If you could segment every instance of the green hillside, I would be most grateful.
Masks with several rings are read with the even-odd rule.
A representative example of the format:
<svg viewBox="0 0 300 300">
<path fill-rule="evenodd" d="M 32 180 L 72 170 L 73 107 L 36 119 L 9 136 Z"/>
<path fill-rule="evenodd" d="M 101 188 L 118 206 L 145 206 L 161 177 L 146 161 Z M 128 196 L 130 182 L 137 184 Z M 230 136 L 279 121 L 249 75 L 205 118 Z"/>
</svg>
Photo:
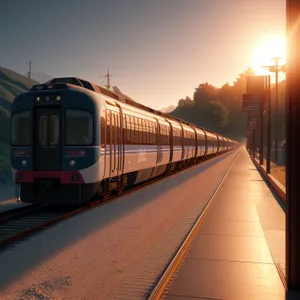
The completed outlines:
<svg viewBox="0 0 300 300">
<path fill-rule="evenodd" d="M 9 150 L 10 152 L 9 143 L 10 127 L 9 123 L 10 119 L 10 113 L 11 105 L 15 97 L 22 93 L 26 91 L 33 85 L 39 83 L 31 79 L 31 81 L 26 77 L 8 69 L 0 67 L 0 171 L 6 170 L 10 167 L 9 158 Z"/>
</svg>

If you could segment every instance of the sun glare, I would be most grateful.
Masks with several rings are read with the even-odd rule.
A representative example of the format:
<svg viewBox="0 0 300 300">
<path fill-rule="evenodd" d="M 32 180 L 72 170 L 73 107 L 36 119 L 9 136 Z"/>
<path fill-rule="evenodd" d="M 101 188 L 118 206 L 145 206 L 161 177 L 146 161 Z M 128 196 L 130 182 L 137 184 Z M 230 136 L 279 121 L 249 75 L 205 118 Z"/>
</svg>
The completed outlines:
<svg viewBox="0 0 300 300">
<path fill-rule="evenodd" d="M 271 59 L 275 57 L 280 57 L 279 66 L 285 64 L 286 60 L 286 44 L 284 38 L 274 37 L 270 37 L 265 39 L 259 43 L 256 51 L 253 56 L 252 63 L 252 68 L 256 75 L 264 75 L 268 73 L 268 69 L 262 67 L 266 66 L 270 66 L 274 65 L 274 60 Z"/>
</svg>

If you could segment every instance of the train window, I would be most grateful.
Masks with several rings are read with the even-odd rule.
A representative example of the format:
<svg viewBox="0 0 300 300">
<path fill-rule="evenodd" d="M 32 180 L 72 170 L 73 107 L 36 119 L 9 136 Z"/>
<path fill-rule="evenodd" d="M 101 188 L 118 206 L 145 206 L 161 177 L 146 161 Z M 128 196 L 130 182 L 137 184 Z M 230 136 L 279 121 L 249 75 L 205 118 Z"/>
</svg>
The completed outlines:
<svg viewBox="0 0 300 300">
<path fill-rule="evenodd" d="M 112 114 L 111 123 L 111 127 L 112 141 L 112 145 L 116 144 L 115 143 L 115 129 L 116 123 L 115 116 L 116 115 Z"/>
<path fill-rule="evenodd" d="M 101 136 L 101 147 L 104 148 L 105 148 L 105 120 L 104 116 L 101 116 L 100 123 L 101 121 L 101 134 L 100 132 Z"/>
<path fill-rule="evenodd" d="M 154 126 L 153 129 L 153 143 L 154 145 L 158 144 L 159 140 L 159 129 L 157 123 L 155 122 L 153 126 Z"/>
<path fill-rule="evenodd" d="M 158 144 L 159 142 L 159 128 L 157 123 L 155 121 L 154 125 L 153 134 L 153 144 Z"/>
<path fill-rule="evenodd" d="M 124 115 L 124 122 L 123 126 L 125 134 L 124 137 L 124 144 L 128 144 L 130 139 L 130 126 L 128 120 L 128 116 L 126 115 Z"/>
<path fill-rule="evenodd" d="M 169 127 L 165 126 L 165 145 L 168 145 L 168 128 Z"/>
<path fill-rule="evenodd" d="M 144 144 L 148 145 L 146 144 L 148 144 L 148 120 L 144 120 L 144 125 L 143 132 L 144 136 L 143 138 Z"/>
<path fill-rule="evenodd" d="M 142 144 L 142 138 L 143 140 L 142 135 L 143 135 L 142 128 L 142 121 L 139 117 L 138 119 L 138 127 L 139 137 L 139 141 L 138 139 L 139 144 Z"/>
<path fill-rule="evenodd" d="M 106 129 L 106 141 L 108 145 L 111 145 L 111 114 L 110 110 L 107 110 L 107 114 Z"/>
<path fill-rule="evenodd" d="M 80 81 L 85 88 L 90 90 L 94 90 L 94 89 L 90 83 L 84 80 L 80 79 Z"/>
<path fill-rule="evenodd" d="M 152 121 L 149 121 L 149 144 L 152 145 L 153 144 L 152 141 L 152 129 L 153 125 Z"/>
<path fill-rule="evenodd" d="M 59 139 L 59 117 L 56 115 L 52 115 L 50 119 L 50 145 L 53 146 L 57 144 Z"/>
<path fill-rule="evenodd" d="M 136 140 L 136 131 L 135 133 L 136 129 L 135 122 L 135 117 L 132 116 L 131 119 L 131 144 L 135 144 Z"/>
<path fill-rule="evenodd" d="M 131 127 L 130 116 L 126 115 L 126 121 L 127 131 L 127 135 L 126 135 L 127 137 L 126 144 L 130 144 L 131 140 Z"/>
<path fill-rule="evenodd" d="M 165 145 L 169 145 L 169 130 L 168 126 L 165 126 Z"/>
<path fill-rule="evenodd" d="M 152 136 L 153 128 L 153 122 L 150 121 L 149 123 L 149 127 L 150 139 L 149 144 L 152 145 L 153 145 L 153 140 Z"/>
<path fill-rule="evenodd" d="M 149 138 L 148 136 L 150 146 L 152 143 L 152 122 L 150 121 L 148 122 L 149 128 L 148 126 L 149 134 Z"/>
<path fill-rule="evenodd" d="M 153 144 L 151 142 L 151 121 L 148 121 L 148 144 L 151 144 L 149 145 Z"/>
<path fill-rule="evenodd" d="M 134 140 L 134 121 L 133 117 L 129 116 L 128 115 L 128 119 L 129 123 L 128 122 L 130 134 L 130 139 L 129 143 L 132 144 L 133 144 Z"/>
<path fill-rule="evenodd" d="M 130 144 L 131 140 L 131 127 L 130 116 L 126 115 L 126 125 L 127 131 L 126 138 L 127 138 L 126 140 L 126 144 Z"/>
<path fill-rule="evenodd" d="M 92 114 L 86 111 L 77 109 L 66 109 L 66 145 L 88 145 L 92 144 L 93 140 L 93 119 Z"/>
<path fill-rule="evenodd" d="M 118 115 L 116 115 L 116 144 L 119 145 L 120 143 L 121 136 L 120 123 L 120 116 Z"/>
<path fill-rule="evenodd" d="M 131 118 L 132 124 L 132 138 L 131 142 L 132 144 L 136 144 L 137 138 L 137 134 L 136 130 L 137 132 L 136 118 L 134 117 Z"/>
<path fill-rule="evenodd" d="M 144 123 L 145 122 L 144 119 L 141 119 L 141 125 L 142 137 L 142 141 L 141 139 L 142 144 L 146 144 L 145 138 L 146 138 L 145 134 Z"/>
<path fill-rule="evenodd" d="M 126 144 L 127 137 L 126 126 L 126 119 L 124 114 L 123 117 L 123 123 L 121 127 L 123 128 L 123 141 L 121 141 L 121 144 L 124 143 Z"/>
<path fill-rule="evenodd" d="M 46 116 L 42 116 L 40 119 L 40 127 L 39 136 L 39 140 L 41 144 L 41 145 L 46 146 L 47 146 L 47 135 L 48 127 L 47 118 Z"/>
<path fill-rule="evenodd" d="M 136 130 L 135 117 L 131 117 L 132 134 L 131 139 L 131 144 L 135 144 L 136 142 Z"/>
<path fill-rule="evenodd" d="M 138 144 L 139 144 L 139 126 L 138 119 L 139 118 L 135 117 L 135 143 Z"/>
<path fill-rule="evenodd" d="M 11 118 L 11 142 L 12 146 L 29 146 L 31 143 L 31 130 L 30 126 L 31 122 L 30 117 L 30 111 L 24 110 L 13 114 Z"/>
<path fill-rule="evenodd" d="M 152 143 L 151 138 L 152 134 L 151 132 L 152 128 L 151 130 L 152 126 L 152 122 L 150 121 L 148 121 L 148 144 L 151 145 Z"/>
<path fill-rule="evenodd" d="M 144 120 L 144 126 L 143 130 L 144 134 L 144 144 L 148 144 L 148 127 L 147 125 L 148 121 L 146 120 Z"/>
</svg>

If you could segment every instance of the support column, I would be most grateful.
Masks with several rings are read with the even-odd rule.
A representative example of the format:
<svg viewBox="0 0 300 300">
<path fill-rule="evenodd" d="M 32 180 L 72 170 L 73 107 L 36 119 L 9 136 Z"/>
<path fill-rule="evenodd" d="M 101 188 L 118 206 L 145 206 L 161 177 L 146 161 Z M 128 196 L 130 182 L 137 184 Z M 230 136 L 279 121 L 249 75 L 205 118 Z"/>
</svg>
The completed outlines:
<svg viewBox="0 0 300 300">
<path fill-rule="evenodd" d="M 255 158 L 256 148 L 256 138 L 255 129 L 253 129 L 253 137 L 252 150 L 252 154 L 253 158 Z"/>
<path fill-rule="evenodd" d="M 260 99 L 260 140 L 259 145 L 260 161 L 260 165 L 263 165 L 264 153 L 264 124 L 263 119 L 264 103 L 264 99 Z"/>
<path fill-rule="evenodd" d="M 267 102 L 267 125 L 267 145 L 266 170 L 269 175 L 270 173 L 270 157 L 271 139 L 271 102 L 270 88 L 271 90 L 270 83 L 270 76 L 269 74 L 266 78 L 267 82 L 266 86 L 267 86 L 266 100 Z"/>
<path fill-rule="evenodd" d="M 287 99 L 286 132 L 287 136 L 286 145 L 287 161 L 286 168 L 287 190 L 286 225 L 286 269 L 288 290 L 300 289 L 300 200 L 300 156 L 299 152 L 300 140 L 300 67 L 300 25 L 299 21 L 300 11 L 300 0 L 286 0 L 287 26 L 287 35 L 288 39 L 287 52 L 287 71 L 286 75 L 287 93 Z"/>
</svg>

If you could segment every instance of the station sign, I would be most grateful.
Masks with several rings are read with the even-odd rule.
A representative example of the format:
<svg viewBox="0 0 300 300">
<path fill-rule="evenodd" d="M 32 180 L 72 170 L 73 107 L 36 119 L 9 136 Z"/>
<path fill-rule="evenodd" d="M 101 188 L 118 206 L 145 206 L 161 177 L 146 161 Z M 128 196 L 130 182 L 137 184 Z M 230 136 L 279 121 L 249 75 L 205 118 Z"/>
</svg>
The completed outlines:
<svg viewBox="0 0 300 300">
<path fill-rule="evenodd" d="M 247 120 L 248 122 L 253 121 L 258 121 L 259 119 L 259 118 L 258 114 L 252 114 L 250 111 L 247 115 Z"/>
<path fill-rule="evenodd" d="M 253 94 L 243 94 L 242 108 L 243 112 L 259 112 L 260 106 L 260 101 L 257 96 L 256 96 Z"/>
<path fill-rule="evenodd" d="M 246 93 L 249 94 L 255 95 L 255 97 L 261 101 L 264 101 L 264 99 L 266 95 L 268 81 L 267 80 L 267 76 L 261 75 L 263 76 L 247 76 L 246 79 Z"/>
<path fill-rule="evenodd" d="M 256 120 L 254 121 L 247 122 L 247 128 L 252 128 L 257 126 L 257 121 Z"/>
</svg>

